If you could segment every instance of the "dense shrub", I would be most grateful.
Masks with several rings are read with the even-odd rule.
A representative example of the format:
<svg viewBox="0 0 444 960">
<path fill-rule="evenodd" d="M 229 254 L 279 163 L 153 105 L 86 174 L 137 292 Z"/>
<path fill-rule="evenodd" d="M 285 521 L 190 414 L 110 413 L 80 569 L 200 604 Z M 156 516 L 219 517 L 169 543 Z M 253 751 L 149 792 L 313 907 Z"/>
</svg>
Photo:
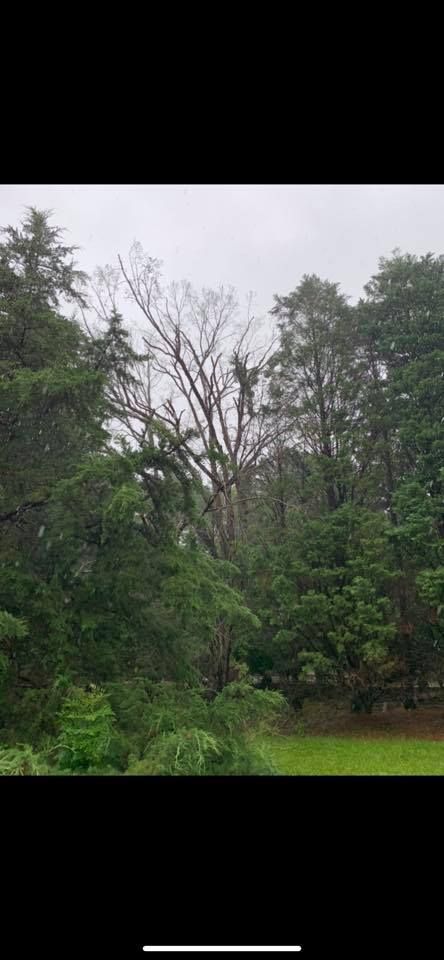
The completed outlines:
<svg viewBox="0 0 444 960">
<path fill-rule="evenodd" d="M 59 716 L 60 728 L 58 743 L 60 750 L 60 763 L 62 768 L 79 769 L 101 765 L 108 753 L 112 737 L 115 718 L 106 694 L 100 690 L 88 692 L 79 688 L 73 688 L 65 699 Z"/>
<path fill-rule="evenodd" d="M 275 769 L 248 736 L 249 730 L 270 729 L 286 712 L 286 702 L 280 694 L 258 691 L 243 682 L 228 684 L 211 704 L 207 704 L 198 690 L 181 690 L 170 684 L 159 684 L 154 690 L 150 708 L 145 715 L 147 727 L 148 741 L 142 757 L 131 762 L 127 771 L 127 775 L 171 775 L 178 776 L 263 775 L 276 773 Z"/>
<path fill-rule="evenodd" d="M 11 748 L 0 748 L 0 775 L 13 776 L 37 776 L 47 774 L 49 770 L 48 766 L 44 759 L 27 744 L 19 744 L 15 747 Z"/>
</svg>

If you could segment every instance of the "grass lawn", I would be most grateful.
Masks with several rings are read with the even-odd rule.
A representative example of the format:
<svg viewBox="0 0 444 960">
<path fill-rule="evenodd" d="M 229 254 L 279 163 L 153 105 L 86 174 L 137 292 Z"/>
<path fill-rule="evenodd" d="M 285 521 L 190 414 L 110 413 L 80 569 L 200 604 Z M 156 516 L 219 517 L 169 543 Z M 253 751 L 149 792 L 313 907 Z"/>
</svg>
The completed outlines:
<svg viewBox="0 0 444 960">
<path fill-rule="evenodd" d="M 406 738 L 388 739 L 381 737 L 370 739 L 341 736 L 317 736 L 275 735 L 261 740 L 261 745 L 274 762 L 280 774 L 292 775 L 444 775 L 444 742 Z"/>
</svg>

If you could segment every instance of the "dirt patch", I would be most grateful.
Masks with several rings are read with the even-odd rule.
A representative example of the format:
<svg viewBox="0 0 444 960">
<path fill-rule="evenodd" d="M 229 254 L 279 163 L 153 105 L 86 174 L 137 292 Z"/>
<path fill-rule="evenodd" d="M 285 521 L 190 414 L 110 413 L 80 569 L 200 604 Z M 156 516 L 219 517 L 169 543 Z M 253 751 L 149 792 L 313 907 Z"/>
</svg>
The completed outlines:
<svg viewBox="0 0 444 960">
<path fill-rule="evenodd" d="M 342 706 L 314 704 L 304 704 L 304 708 L 299 713 L 297 722 L 306 734 L 373 738 L 404 737 L 437 741 L 444 740 L 444 708 L 440 706 L 419 707 L 415 710 L 408 711 L 403 708 L 393 709 L 385 713 L 365 714 L 354 714 L 348 709 Z"/>
</svg>

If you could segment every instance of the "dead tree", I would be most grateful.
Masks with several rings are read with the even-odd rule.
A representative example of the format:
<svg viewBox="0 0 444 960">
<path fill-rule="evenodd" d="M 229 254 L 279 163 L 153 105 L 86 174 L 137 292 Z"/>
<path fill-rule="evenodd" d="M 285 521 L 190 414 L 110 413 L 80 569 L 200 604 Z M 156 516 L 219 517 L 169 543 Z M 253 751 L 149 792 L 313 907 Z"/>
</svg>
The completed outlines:
<svg viewBox="0 0 444 960">
<path fill-rule="evenodd" d="M 249 301 L 246 319 L 241 326 L 237 321 L 238 305 L 233 290 L 204 290 L 198 296 L 188 283 L 170 285 L 169 290 L 162 289 L 158 262 L 147 257 L 137 243 L 132 249 L 126 263 L 119 257 L 121 275 L 129 300 L 139 308 L 147 325 L 143 340 L 150 362 L 151 374 L 159 377 L 163 391 L 156 402 L 142 380 L 119 388 L 117 403 L 120 407 L 120 419 L 132 424 L 131 431 L 143 442 L 144 433 L 156 419 L 179 437 L 192 427 L 193 435 L 186 443 L 187 453 L 203 483 L 202 527 L 214 555 L 226 561 L 234 558 L 238 541 L 244 535 L 250 478 L 262 453 L 275 437 L 279 427 L 275 417 L 272 422 L 264 411 L 265 369 L 275 342 L 271 335 L 266 344 L 258 342 L 258 326 L 251 314 Z M 214 644 L 218 651 L 216 669 L 218 687 L 226 682 L 230 665 L 231 635 L 229 629 L 219 623 Z"/>
<path fill-rule="evenodd" d="M 208 488 L 202 516 L 211 515 L 215 536 L 215 554 L 225 559 L 233 559 L 237 541 L 242 531 L 242 513 L 248 497 L 248 480 L 261 454 L 276 434 L 277 426 L 262 411 L 264 386 L 263 373 L 275 342 L 270 336 L 268 344 L 254 343 L 258 328 L 249 309 L 242 328 L 237 322 L 238 305 L 232 290 L 204 290 L 199 297 L 188 284 L 173 284 L 166 292 L 160 287 L 159 264 L 144 255 L 139 245 L 134 245 L 127 264 L 118 258 L 129 298 L 139 307 L 147 323 L 144 343 L 150 359 L 152 374 L 161 377 L 164 393 L 157 404 L 142 390 L 141 381 L 126 393 L 122 413 L 142 425 L 158 419 L 177 435 L 192 427 L 196 439 L 188 441 L 188 453 Z"/>
</svg>

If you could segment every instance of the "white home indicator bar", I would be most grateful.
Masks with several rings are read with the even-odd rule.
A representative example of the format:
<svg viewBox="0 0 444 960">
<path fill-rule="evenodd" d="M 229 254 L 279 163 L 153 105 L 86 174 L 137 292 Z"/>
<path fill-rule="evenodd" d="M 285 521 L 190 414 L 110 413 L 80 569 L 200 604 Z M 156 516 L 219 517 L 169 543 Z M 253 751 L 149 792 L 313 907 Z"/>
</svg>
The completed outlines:
<svg viewBox="0 0 444 960">
<path fill-rule="evenodd" d="M 276 952 L 283 953 L 301 952 L 301 945 L 297 946 L 143 946 L 143 950 L 147 952 L 183 952 L 187 953 L 200 952 L 261 952 L 272 953 Z"/>
</svg>

